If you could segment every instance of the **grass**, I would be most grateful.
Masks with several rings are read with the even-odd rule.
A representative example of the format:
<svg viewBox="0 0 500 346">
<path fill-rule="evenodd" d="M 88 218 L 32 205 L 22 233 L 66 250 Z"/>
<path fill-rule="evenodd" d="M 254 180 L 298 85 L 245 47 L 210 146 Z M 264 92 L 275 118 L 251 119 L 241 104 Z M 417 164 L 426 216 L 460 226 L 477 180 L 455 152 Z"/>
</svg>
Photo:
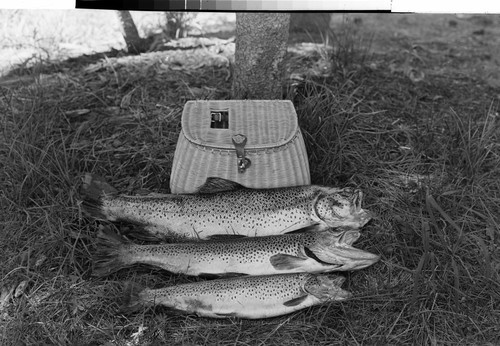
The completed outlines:
<svg viewBox="0 0 500 346">
<path fill-rule="evenodd" d="M 498 103 L 494 90 L 481 81 L 452 70 L 435 75 L 426 70 L 426 78 L 417 83 L 398 70 L 391 72 L 393 61 L 406 61 L 404 56 L 377 53 L 368 56 L 363 48 L 348 43 L 336 47 L 328 58 L 337 59 L 328 74 L 308 77 L 298 86 L 293 97 L 308 150 L 313 184 L 356 186 L 365 191 L 365 207 L 378 215 L 365 228 L 356 246 L 383 256 L 378 264 L 358 272 L 347 273 L 345 288 L 356 295 L 349 301 L 321 306 L 278 318 L 257 321 L 213 320 L 180 315 L 164 309 L 150 310 L 127 316 L 118 313 L 123 280 L 154 286 L 197 280 L 145 268 L 126 269 L 103 280 L 89 277 L 98 223 L 82 216 L 78 193 L 83 173 L 90 172 L 103 175 L 119 189 L 132 194 L 145 189 L 168 193 L 169 177 L 184 101 L 194 98 L 229 99 L 230 82 L 225 65 L 207 64 L 194 70 L 186 67 L 166 70 L 161 64 L 166 55 L 154 52 L 140 59 L 98 57 L 16 70 L 13 76 L 25 76 L 0 89 L 0 157 L 3 168 L 0 172 L 1 231 L 0 236 L 1 288 L 7 291 L 25 281 L 26 287 L 17 291 L 0 312 L 0 344 L 124 345 L 187 344 L 253 345 L 258 344 L 353 344 L 500 344 L 500 216 L 500 161 Z M 459 68 L 463 57 L 447 58 Z"/>
</svg>

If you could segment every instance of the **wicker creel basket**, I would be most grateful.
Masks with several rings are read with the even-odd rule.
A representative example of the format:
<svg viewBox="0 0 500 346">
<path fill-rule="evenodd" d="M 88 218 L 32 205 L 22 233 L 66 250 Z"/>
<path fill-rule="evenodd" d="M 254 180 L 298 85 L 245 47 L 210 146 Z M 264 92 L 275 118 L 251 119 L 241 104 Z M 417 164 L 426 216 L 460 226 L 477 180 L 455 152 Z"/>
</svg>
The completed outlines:
<svg viewBox="0 0 500 346">
<path fill-rule="evenodd" d="M 276 100 L 231 100 L 227 101 L 188 101 L 183 110 L 181 124 L 182 128 L 175 152 L 170 182 L 171 193 L 195 193 L 208 177 L 220 177 L 236 182 L 250 188 L 269 188 L 304 185 L 310 184 L 309 164 L 303 138 L 298 125 L 297 116 L 293 105 L 290 101 Z"/>
</svg>

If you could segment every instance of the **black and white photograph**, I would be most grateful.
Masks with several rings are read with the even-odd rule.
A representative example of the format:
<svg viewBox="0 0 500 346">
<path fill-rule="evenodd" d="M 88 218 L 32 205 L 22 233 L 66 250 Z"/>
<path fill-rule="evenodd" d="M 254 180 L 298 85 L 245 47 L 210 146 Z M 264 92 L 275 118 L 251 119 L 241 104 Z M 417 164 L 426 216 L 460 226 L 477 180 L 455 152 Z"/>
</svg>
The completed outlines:
<svg viewBox="0 0 500 346">
<path fill-rule="evenodd" d="M 260 11 L 251 10 L 254 2 L 233 0 L 200 3 L 200 8 L 181 0 L 179 11 L 160 9 L 160 0 L 124 6 L 110 2 L 79 1 L 88 8 L 8 8 L 0 8 L 0 345 L 103 345 L 108 346 L 209 345 L 500 345 L 500 14 L 481 8 L 432 6 L 428 0 L 412 11 L 409 2 L 342 1 L 322 2 L 315 12 L 281 8 L 286 2 L 264 3 Z"/>
</svg>

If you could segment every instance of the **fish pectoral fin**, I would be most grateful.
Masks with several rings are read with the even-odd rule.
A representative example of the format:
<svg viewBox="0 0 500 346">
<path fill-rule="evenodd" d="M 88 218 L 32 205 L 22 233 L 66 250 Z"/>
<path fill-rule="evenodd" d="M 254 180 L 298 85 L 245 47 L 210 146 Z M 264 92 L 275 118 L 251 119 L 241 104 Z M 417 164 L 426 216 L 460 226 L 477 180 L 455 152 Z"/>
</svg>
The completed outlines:
<svg viewBox="0 0 500 346">
<path fill-rule="evenodd" d="M 300 304 L 305 301 L 308 296 L 309 295 L 305 295 L 300 297 L 292 299 L 283 303 L 283 305 L 290 307 L 299 305 Z"/>
<path fill-rule="evenodd" d="M 270 257 L 270 262 L 273 267 L 278 270 L 289 270 L 294 269 L 301 266 L 303 262 L 307 260 L 299 257 L 285 254 L 277 254 Z"/>
<path fill-rule="evenodd" d="M 242 189 L 246 188 L 244 186 L 238 183 L 226 179 L 215 177 L 208 177 L 203 185 L 198 188 L 197 193 L 201 194 L 214 193 L 235 190 Z"/>
<path fill-rule="evenodd" d="M 245 238 L 248 236 L 236 234 L 213 234 L 215 235 L 208 236 L 207 239 L 210 240 L 221 240 L 232 239 Z"/>
</svg>

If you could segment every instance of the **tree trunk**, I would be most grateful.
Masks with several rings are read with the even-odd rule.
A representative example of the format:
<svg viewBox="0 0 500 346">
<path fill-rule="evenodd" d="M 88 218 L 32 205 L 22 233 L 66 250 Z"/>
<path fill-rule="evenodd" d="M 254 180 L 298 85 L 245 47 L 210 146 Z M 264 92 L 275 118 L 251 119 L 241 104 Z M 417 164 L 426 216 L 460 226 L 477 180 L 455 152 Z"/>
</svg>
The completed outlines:
<svg viewBox="0 0 500 346">
<path fill-rule="evenodd" d="M 187 35 L 188 27 L 191 21 L 195 18 L 195 14 L 191 13 L 181 12 L 165 12 L 166 24 L 166 32 L 167 36 L 171 39 L 177 39 L 180 37 L 186 37 Z"/>
<path fill-rule="evenodd" d="M 123 36 L 126 43 L 128 52 L 137 54 L 143 50 L 143 41 L 140 37 L 137 30 L 136 26 L 131 15 L 129 11 L 118 11 L 118 15 L 122 26 L 123 32 Z"/>
<path fill-rule="evenodd" d="M 282 99 L 282 80 L 284 71 L 283 67 L 287 44 L 290 18 L 290 14 L 286 13 L 236 13 L 236 42 L 235 59 L 232 89 L 232 99 Z"/>
</svg>

